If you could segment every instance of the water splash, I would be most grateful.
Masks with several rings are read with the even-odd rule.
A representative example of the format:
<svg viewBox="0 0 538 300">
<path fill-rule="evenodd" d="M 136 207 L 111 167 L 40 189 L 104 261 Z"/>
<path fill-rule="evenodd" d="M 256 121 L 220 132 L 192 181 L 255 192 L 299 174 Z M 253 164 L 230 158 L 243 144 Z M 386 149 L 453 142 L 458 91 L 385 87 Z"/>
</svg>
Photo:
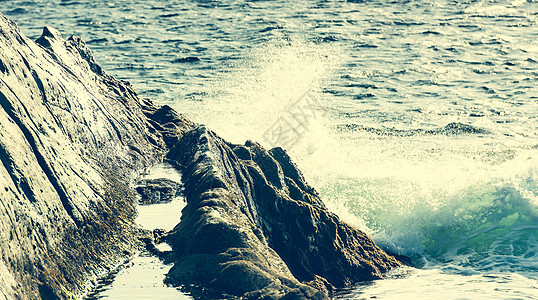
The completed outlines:
<svg viewBox="0 0 538 300">
<path fill-rule="evenodd" d="M 320 83 L 327 75 L 331 67 L 331 53 L 326 46 L 288 37 L 284 37 L 269 42 L 247 53 L 245 58 L 230 68 L 235 71 L 222 73 L 218 80 L 214 82 L 214 89 L 196 109 L 188 112 L 189 116 L 195 120 L 204 123 L 230 141 L 237 143 L 243 143 L 247 138 L 264 143 L 264 134 L 289 108 L 294 103 L 306 94 L 318 95 Z"/>
<path fill-rule="evenodd" d="M 495 127 L 496 115 L 487 116 L 469 126 L 448 113 L 443 116 L 445 102 L 429 103 L 429 109 L 412 114 L 412 121 L 397 118 L 400 107 L 393 111 L 391 106 L 375 110 L 363 109 L 361 104 L 327 91 L 327 81 L 337 76 L 342 48 L 331 44 L 320 44 L 287 37 L 278 39 L 254 49 L 215 82 L 215 88 L 199 106 L 188 114 L 196 120 L 205 123 L 232 142 L 241 143 L 248 138 L 263 143 L 263 134 L 291 103 L 307 91 L 322 101 L 324 114 L 313 122 L 297 144 L 288 149 L 308 179 L 319 191 L 330 209 L 352 224 L 372 235 L 378 243 L 394 252 L 415 257 L 417 264 L 434 267 L 444 264 L 445 268 L 460 273 L 486 271 L 515 271 L 531 275 L 536 272 L 536 221 L 538 148 L 532 145 L 533 137 L 507 133 L 506 128 Z M 359 127 L 367 130 L 349 130 L 349 125 L 361 120 L 361 115 L 367 116 Z M 521 125 L 534 121 L 522 118 Z M 493 104 L 508 109 L 503 102 Z M 517 132 L 517 125 L 509 130 Z M 375 104 L 373 100 L 365 108 Z M 380 112 L 386 115 L 378 119 Z"/>
<path fill-rule="evenodd" d="M 369 168 L 362 167 L 369 164 L 363 163 L 353 170 L 336 173 L 341 165 L 332 170 L 334 177 L 315 177 L 316 185 L 332 206 L 345 206 L 344 214 L 339 214 L 347 221 L 348 211 L 361 220 L 350 219 L 352 224 L 358 224 L 375 238 L 377 243 L 393 252 L 414 257 L 417 264 L 435 267 L 442 265 L 455 272 L 517 272 L 532 277 L 537 274 L 538 248 L 536 241 L 538 235 L 537 186 L 536 151 L 524 150 L 512 158 L 475 158 L 468 160 L 450 153 L 433 158 L 406 161 L 394 156 L 384 156 L 385 162 L 378 161 Z M 313 167 L 307 169 L 311 175 L 322 166 L 316 163 Z M 370 157 L 375 156 L 378 152 L 370 151 Z M 388 148 L 377 148 L 383 152 Z M 353 165 L 348 165 L 347 169 L 353 169 Z M 505 162 L 497 164 L 499 160 Z"/>
</svg>

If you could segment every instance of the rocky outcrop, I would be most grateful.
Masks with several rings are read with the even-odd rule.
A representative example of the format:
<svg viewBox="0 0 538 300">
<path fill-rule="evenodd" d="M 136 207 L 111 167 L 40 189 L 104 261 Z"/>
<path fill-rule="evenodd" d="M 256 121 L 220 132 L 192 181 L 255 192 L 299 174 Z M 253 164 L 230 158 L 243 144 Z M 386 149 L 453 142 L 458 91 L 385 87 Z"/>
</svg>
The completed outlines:
<svg viewBox="0 0 538 300">
<path fill-rule="evenodd" d="M 129 84 L 107 75 L 97 63 L 83 40 L 74 37 L 64 40 L 55 29 L 46 27 L 38 40 L 33 42 L 24 37 L 13 23 L 0 14 L 0 207 L 0 296 L 9 299 L 65 299 L 84 293 L 91 279 L 105 273 L 141 247 L 140 236 L 150 244 L 152 237 L 134 226 L 135 188 L 130 183 L 140 171 L 162 159 L 164 155 L 183 172 L 184 190 L 188 203 L 183 212 L 181 221 L 171 233 L 156 232 L 153 238 L 166 239 L 174 249 L 170 259 L 175 263 L 167 280 L 177 285 L 192 284 L 211 289 L 219 295 L 252 299 L 325 299 L 332 289 L 346 286 L 354 282 L 379 278 L 383 272 L 400 265 L 398 261 L 384 253 L 363 233 L 342 222 L 327 210 L 315 190 L 306 183 L 301 173 L 281 148 L 268 151 L 252 141 L 242 145 L 231 145 L 203 126 L 198 126 L 168 106 L 156 107 L 150 100 L 140 99 Z M 178 185 L 167 182 L 143 182 L 138 191 L 155 201 L 165 201 L 176 194 Z"/>
<path fill-rule="evenodd" d="M 179 284 L 195 284 L 236 296 L 241 296 L 248 299 L 322 299 L 328 296 L 318 290 L 329 292 L 335 287 L 340 288 L 355 282 L 381 278 L 382 273 L 401 264 L 381 250 L 362 232 L 340 221 L 337 216 L 329 212 L 314 189 L 306 183 L 300 171 L 281 147 L 267 151 L 256 143 L 248 142 L 244 145 L 229 144 L 205 127 L 201 126 L 185 134 L 166 157 L 182 167 L 187 205 L 183 211 L 181 222 L 167 238 L 175 252 L 175 265 L 169 273 L 169 282 Z"/>
<path fill-rule="evenodd" d="M 139 204 L 145 205 L 170 202 L 174 198 L 180 196 L 181 184 L 172 180 L 164 178 L 159 178 L 157 179 L 143 179 L 137 182 L 136 190 L 141 198 Z"/>
<path fill-rule="evenodd" d="M 135 210 L 132 190 L 128 185 L 130 178 L 162 157 L 166 148 L 161 133 L 152 126 L 143 112 L 156 109 L 149 103 L 141 103 L 130 85 L 105 74 L 95 62 L 84 42 L 77 38 L 63 39 L 53 28 L 46 28 L 36 43 L 23 36 L 15 24 L 0 14 L 0 268 L 0 290 L 7 299 L 67 298 L 85 292 L 90 280 L 114 267 L 138 248 L 138 231 L 133 225 Z"/>
</svg>

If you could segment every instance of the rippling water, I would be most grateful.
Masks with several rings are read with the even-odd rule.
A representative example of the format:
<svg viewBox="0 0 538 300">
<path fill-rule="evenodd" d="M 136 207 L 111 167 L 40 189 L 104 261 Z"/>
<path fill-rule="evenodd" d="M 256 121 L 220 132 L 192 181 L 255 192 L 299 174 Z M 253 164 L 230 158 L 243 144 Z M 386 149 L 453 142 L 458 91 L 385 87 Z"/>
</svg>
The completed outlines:
<svg viewBox="0 0 538 300">
<path fill-rule="evenodd" d="M 453 298 L 538 298 L 538 36 L 538 2 L 534 0 L 496 1 L 363 1 L 359 0 L 341 1 L 142 1 L 0 1 L 0 9 L 19 24 L 27 36 L 36 38 L 44 25 L 56 26 L 66 35 L 75 34 L 84 37 L 105 69 L 114 76 L 130 81 L 143 96 L 171 105 L 198 122 L 205 123 L 229 140 L 239 143 L 251 138 L 268 147 L 278 145 L 287 148 L 312 184 L 319 190 L 329 207 L 347 221 L 370 233 L 381 246 L 412 257 L 420 269 L 393 276 L 389 280 L 360 286 L 341 298 L 404 298 L 412 293 L 403 286 L 418 286 L 417 294 Z M 296 109 L 305 96 L 310 101 L 294 143 L 272 138 L 276 124 Z"/>
</svg>

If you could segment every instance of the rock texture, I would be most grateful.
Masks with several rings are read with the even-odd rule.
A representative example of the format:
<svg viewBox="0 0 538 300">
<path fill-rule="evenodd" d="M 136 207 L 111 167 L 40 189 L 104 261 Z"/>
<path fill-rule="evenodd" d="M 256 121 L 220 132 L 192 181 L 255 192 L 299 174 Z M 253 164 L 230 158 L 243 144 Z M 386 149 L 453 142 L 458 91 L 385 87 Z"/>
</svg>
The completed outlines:
<svg viewBox="0 0 538 300">
<path fill-rule="evenodd" d="M 166 157 L 182 167 L 187 205 L 183 210 L 182 219 L 167 239 L 175 251 L 176 264 L 169 273 L 169 282 L 180 284 L 194 284 L 248 299 L 322 299 L 328 296 L 320 291 L 330 292 L 334 287 L 341 288 L 358 281 L 379 279 L 382 273 L 401 264 L 378 248 L 370 238 L 360 231 L 340 221 L 337 216 L 329 212 L 314 189 L 306 183 L 300 171 L 280 147 L 267 151 L 255 143 L 248 142 L 244 145 L 231 145 L 203 126 L 186 133 Z"/>
<path fill-rule="evenodd" d="M 141 197 L 139 204 L 146 205 L 170 202 L 176 197 L 180 195 L 181 188 L 181 184 L 172 180 L 164 178 L 157 179 L 144 179 L 137 182 L 136 191 Z"/>
<path fill-rule="evenodd" d="M 144 112 L 155 108 L 146 102 L 144 110 L 131 86 L 106 75 L 96 63 L 84 42 L 79 38 L 62 39 L 56 30 L 47 27 L 36 43 L 24 37 L 14 23 L 0 14 L 0 269 L 0 293 L 9 299 L 45 299 L 64 298 L 84 292 L 90 279 L 105 272 L 119 263 L 138 247 L 137 232 L 132 222 L 135 213 L 132 190 L 128 185 L 130 178 L 162 157 L 166 148 L 161 135 L 148 121 Z"/>
<path fill-rule="evenodd" d="M 182 172 L 187 203 L 180 222 L 170 234 L 155 233 L 155 238 L 167 240 L 173 247 L 172 259 L 175 264 L 169 274 L 168 281 L 180 285 L 196 285 L 213 290 L 220 297 L 243 297 L 247 299 L 325 299 L 334 287 L 343 287 L 355 282 L 380 278 L 382 273 L 401 264 L 384 253 L 363 233 L 342 222 L 326 209 L 315 190 L 306 183 L 301 173 L 281 148 L 268 151 L 251 141 L 243 145 L 229 144 L 203 126 L 198 126 L 168 106 L 156 107 L 151 101 L 139 98 L 128 83 L 117 80 L 103 72 L 82 40 L 74 37 L 64 40 L 55 29 L 46 27 L 38 40 L 33 42 L 24 37 L 13 23 L 0 14 L 0 299 L 67 299 L 85 292 L 91 279 L 105 273 L 141 246 L 140 237 L 147 241 L 152 238 L 134 226 L 134 187 L 129 184 L 140 171 L 167 156 Z M 174 193 L 161 183 L 146 182 L 145 187 L 154 185 L 148 192 L 160 201 Z"/>
</svg>

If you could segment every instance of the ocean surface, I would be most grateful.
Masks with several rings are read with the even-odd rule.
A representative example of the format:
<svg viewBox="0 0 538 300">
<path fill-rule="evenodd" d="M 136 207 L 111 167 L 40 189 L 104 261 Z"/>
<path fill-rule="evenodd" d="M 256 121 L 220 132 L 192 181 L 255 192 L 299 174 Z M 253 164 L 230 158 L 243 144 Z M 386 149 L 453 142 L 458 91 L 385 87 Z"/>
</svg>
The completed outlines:
<svg viewBox="0 0 538 300">
<path fill-rule="evenodd" d="M 381 247 L 411 257 L 418 268 L 403 268 L 388 275 L 387 279 L 358 285 L 338 294 L 339 299 L 538 299 L 538 0 L 490 1 L 386 1 L 376 0 L 320 1 L 312 0 L 236 1 L 72 0 L 0 0 L 0 10 L 14 20 L 28 37 L 37 38 L 46 24 L 58 28 L 66 37 L 73 34 L 84 38 L 107 73 L 131 82 L 142 96 L 173 107 L 197 122 L 205 124 L 233 143 L 242 143 L 249 138 L 267 147 L 281 146 L 287 150 L 333 212 L 346 221 L 369 233 Z"/>
</svg>

